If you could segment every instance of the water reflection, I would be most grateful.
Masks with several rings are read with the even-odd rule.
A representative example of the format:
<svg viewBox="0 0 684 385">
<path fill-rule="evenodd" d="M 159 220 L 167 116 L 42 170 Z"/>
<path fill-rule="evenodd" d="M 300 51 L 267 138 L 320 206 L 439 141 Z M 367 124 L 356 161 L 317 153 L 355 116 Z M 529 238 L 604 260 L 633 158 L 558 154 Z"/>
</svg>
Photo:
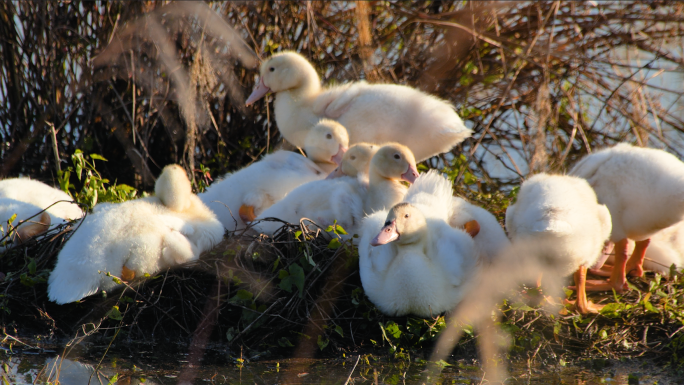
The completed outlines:
<svg viewBox="0 0 684 385">
<path fill-rule="evenodd" d="M 113 353 L 111 357 L 106 356 L 98 366 L 99 359 L 63 359 L 59 356 L 25 354 L 5 355 L 1 358 L 2 376 L 0 382 L 20 385 L 60 381 L 59 385 L 106 384 L 112 383 L 129 385 L 146 384 L 281 384 L 419 384 L 425 368 L 424 361 L 391 361 L 381 357 L 365 356 L 349 356 L 338 359 L 293 359 L 271 360 L 247 363 L 241 367 L 232 363 L 202 365 L 193 369 L 194 378 L 182 379 L 187 363 L 186 354 L 177 354 L 174 359 L 167 356 L 163 362 L 122 358 Z M 611 361 L 603 360 L 592 360 L 572 366 L 524 367 L 512 364 L 511 375 L 504 383 L 512 385 L 534 384 L 555 385 L 567 384 L 574 385 L 609 384 L 614 385 L 651 384 L 671 384 L 678 383 L 674 373 L 643 360 Z M 487 384 L 482 380 L 484 375 L 474 360 L 452 360 L 437 379 L 431 379 L 434 383 L 449 384 Z"/>
</svg>

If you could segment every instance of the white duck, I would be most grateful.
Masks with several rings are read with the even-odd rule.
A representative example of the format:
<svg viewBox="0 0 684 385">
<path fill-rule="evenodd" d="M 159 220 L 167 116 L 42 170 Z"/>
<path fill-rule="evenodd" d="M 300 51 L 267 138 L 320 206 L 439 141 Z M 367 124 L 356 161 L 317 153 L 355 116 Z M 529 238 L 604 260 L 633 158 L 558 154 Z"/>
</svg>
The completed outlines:
<svg viewBox="0 0 684 385">
<path fill-rule="evenodd" d="M 48 280 L 48 298 L 59 304 L 73 302 L 102 290 L 110 290 L 119 285 L 111 278 L 106 276 L 107 272 L 126 280 L 146 274 L 153 274 L 163 269 L 182 263 L 197 259 L 202 252 L 211 248 L 222 239 L 224 229 L 213 213 L 191 191 L 191 185 L 184 170 L 178 165 L 166 166 L 155 185 L 156 196 L 138 199 L 118 204 L 105 204 L 96 206 L 94 213 L 86 217 L 64 246 L 58 256 L 56 265 Z"/>
<path fill-rule="evenodd" d="M 451 184 L 445 179 L 440 183 L 421 183 L 422 175 L 406 194 L 406 201 L 398 204 L 388 211 L 378 211 L 364 219 L 359 244 L 359 261 L 361 281 L 366 295 L 383 313 L 393 316 L 413 314 L 423 317 L 428 317 L 452 310 L 462 298 L 470 277 L 474 274 L 477 268 L 475 244 L 470 235 L 463 230 L 451 227 L 447 222 L 449 209 L 452 204 Z"/>
<path fill-rule="evenodd" d="M 367 187 L 369 183 L 369 172 L 370 162 L 380 146 L 369 143 L 361 142 L 353 145 L 344 155 L 341 164 L 332 172 L 325 179 L 332 179 L 344 176 L 350 176 L 358 179 L 363 185 Z"/>
<path fill-rule="evenodd" d="M 644 271 L 653 271 L 668 278 L 670 274 L 670 267 L 674 264 L 677 271 L 680 271 L 684 266 L 684 221 L 664 229 L 656 233 L 650 238 L 650 242 L 645 252 L 643 267 Z M 609 243 L 604 251 L 607 255 L 607 262 L 614 264 L 615 260 L 613 252 L 614 244 Z M 630 240 L 627 246 L 627 250 L 628 254 L 633 253 L 635 248 L 635 242 Z M 610 275 L 605 271 L 590 271 L 600 275 Z M 604 265 L 605 269 L 609 265 Z"/>
<path fill-rule="evenodd" d="M 338 121 L 347 128 L 351 145 L 360 142 L 381 143 L 397 141 L 409 147 L 419 161 L 449 150 L 470 136 L 472 131 L 466 127 L 448 102 L 408 86 L 388 84 L 369 84 L 364 81 L 355 82 L 324 90 L 314 68 L 302 55 L 287 51 L 275 55 L 263 62 L 260 69 L 261 76 L 255 89 L 246 102 L 249 106 L 270 91 L 276 93 L 274 108 L 277 125 L 283 137 L 296 146 L 303 146 L 306 133 L 320 118 L 330 118 Z"/>
<path fill-rule="evenodd" d="M 9 225 L 5 225 L 15 213 L 16 217 L 11 225 L 16 227 L 17 241 L 22 241 L 46 231 L 51 224 L 60 224 L 66 221 L 77 219 L 83 216 L 83 212 L 70 196 L 62 191 L 35 180 L 24 178 L 13 178 L 0 181 L 0 220 L 3 224 L 4 231 L 9 231 Z"/>
<path fill-rule="evenodd" d="M 479 260 L 485 263 L 491 263 L 501 251 L 511 243 L 495 216 L 485 209 L 470 203 L 464 199 L 459 197 L 453 197 L 451 213 L 448 221 L 451 226 L 457 228 L 463 228 L 473 237 Z"/>
<path fill-rule="evenodd" d="M 684 221 L 683 221 L 660 231 L 651 237 L 651 242 L 645 253 L 644 269 L 654 271 L 664 276 L 670 276 L 670 267 L 674 264 L 678 272 L 684 267 Z"/>
<path fill-rule="evenodd" d="M 650 237 L 657 232 L 684 220 L 684 164 L 674 156 L 662 150 L 635 147 L 623 143 L 587 156 L 575 165 L 569 173 L 586 179 L 595 191 L 599 202 L 606 205 L 610 211 L 612 219 L 612 230 L 610 241 L 615 243 L 616 263 L 608 282 L 591 284 L 587 289 L 599 291 L 615 289 L 619 294 L 627 289 L 626 273 L 637 276 L 643 276 L 643 261 Z M 635 250 L 628 259 L 627 246 L 628 238 L 636 241 Z"/>
<path fill-rule="evenodd" d="M 355 154 L 372 152 L 373 148 L 366 144 L 353 146 L 343 158 L 341 169 L 357 172 L 356 176 L 350 175 L 308 183 L 297 188 L 282 200 L 264 211 L 257 219 L 277 218 L 290 223 L 298 223 L 303 218 L 309 218 L 324 226 L 332 225 L 335 221 L 346 230 L 349 236 L 357 231 L 365 212 L 364 208 L 367 201 L 372 200 L 378 209 L 395 204 L 403 198 L 405 187 L 398 181 L 403 180 L 412 183 L 415 179 L 414 175 L 416 166 L 411 153 L 406 147 L 395 143 L 384 146 L 377 150 L 371 160 L 370 172 L 383 176 L 375 178 L 371 177 L 368 188 L 358 176 L 358 170 L 367 168 L 362 163 L 365 156 L 356 157 Z M 272 235 L 281 227 L 281 223 L 263 221 L 255 225 L 255 229 L 265 234 Z M 401 195 L 393 196 L 394 188 L 400 188 Z"/>
<path fill-rule="evenodd" d="M 372 157 L 369 169 L 369 184 L 368 195 L 364 200 L 364 213 L 369 214 L 379 210 L 387 210 L 403 199 L 407 189 L 400 181 L 405 181 L 412 184 L 419 175 L 416 166 L 416 162 L 414 156 L 408 147 L 398 143 L 390 143 L 382 146 Z"/>
<path fill-rule="evenodd" d="M 348 138 L 346 130 L 339 123 L 329 120 L 321 120 L 306 136 L 304 149 L 310 158 L 305 157 L 298 153 L 287 151 L 277 151 L 234 173 L 225 176 L 207 188 L 204 193 L 199 194 L 200 199 L 215 213 L 228 232 L 246 228 L 246 223 L 252 221 L 267 208 L 282 199 L 295 188 L 311 181 L 323 179 L 326 175 L 324 169 L 328 169 L 341 159 L 348 146 Z"/>
<path fill-rule="evenodd" d="M 580 178 L 560 175 L 538 174 L 529 179 L 522 184 L 515 204 L 508 207 L 506 214 L 506 228 L 514 244 L 520 240 L 529 240 L 552 241 L 554 252 L 543 261 L 553 273 L 564 276 L 574 273 L 577 295 L 576 307 L 583 314 L 598 311 L 599 307 L 587 300 L 585 288 L 587 267 L 592 266 L 601 256 L 604 242 L 608 239 L 611 231 L 610 214 L 606 206 L 598 203 L 594 192 L 586 181 Z"/>
</svg>

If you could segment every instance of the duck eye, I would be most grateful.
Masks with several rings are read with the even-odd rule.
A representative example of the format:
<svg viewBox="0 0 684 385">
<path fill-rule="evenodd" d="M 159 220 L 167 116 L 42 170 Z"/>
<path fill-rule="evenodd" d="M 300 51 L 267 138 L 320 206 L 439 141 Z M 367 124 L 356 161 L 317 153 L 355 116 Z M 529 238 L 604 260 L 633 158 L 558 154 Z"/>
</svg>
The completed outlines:
<svg viewBox="0 0 684 385">
<path fill-rule="evenodd" d="M 355 156 L 351 156 L 350 158 L 351 160 L 355 160 L 357 158 Z"/>
<path fill-rule="evenodd" d="M 326 139 L 332 139 L 332 136 L 329 132 L 326 136 Z"/>
<path fill-rule="evenodd" d="M 401 159 L 400 155 L 398 154 L 394 154 L 394 159 Z"/>
<path fill-rule="evenodd" d="M 409 214 L 405 214 L 404 218 L 405 216 L 405 218 L 409 218 Z"/>
<path fill-rule="evenodd" d="M 274 67 L 270 67 L 269 70 L 270 72 L 274 72 L 275 70 L 275 68 Z"/>
</svg>

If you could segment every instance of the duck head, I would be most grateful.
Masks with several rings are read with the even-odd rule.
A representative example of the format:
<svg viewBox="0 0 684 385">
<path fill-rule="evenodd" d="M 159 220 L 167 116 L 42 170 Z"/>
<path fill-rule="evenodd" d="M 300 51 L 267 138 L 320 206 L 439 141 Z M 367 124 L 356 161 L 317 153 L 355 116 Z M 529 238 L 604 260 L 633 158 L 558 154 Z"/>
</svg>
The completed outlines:
<svg viewBox="0 0 684 385">
<path fill-rule="evenodd" d="M 386 179 L 401 180 L 406 181 L 412 184 L 416 180 L 419 175 L 416 166 L 415 157 L 409 148 L 399 143 L 390 143 L 384 145 L 376 152 L 371 161 L 371 168 L 378 174 Z"/>
<path fill-rule="evenodd" d="M 300 54 L 290 51 L 286 51 L 275 55 L 263 62 L 260 68 L 260 77 L 254 90 L 245 103 L 248 106 L 265 96 L 269 92 L 277 92 L 296 89 L 310 85 L 320 88 L 320 80 L 315 70 L 309 61 Z"/>
<path fill-rule="evenodd" d="M 399 245 L 406 245 L 420 242 L 427 235 L 427 225 L 424 215 L 416 208 L 410 204 L 404 202 L 394 206 L 389 212 L 384 225 L 380 232 L 371 242 L 371 246 L 377 246 L 396 241 Z"/>
<path fill-rule="evenodd" d="M 309 130 L 305 139 L 304 149 L 309 157 L 316 162 L 327 163 L 333 163 L 339 166 L 347 149 L 349 140 L 346 128 L 334 120 L 323 119 Z"/>
<path fill-rule="evenodd" d="M 346 176 L 357 177 L 361 174 L 367 174 L 371 159 L 379 147 L 373 144 L 361 142 L 354 145 L 346 151 L 339 166 L 325 178 L 330 179 Z"/>
<path fill-rule="evenodd" d="M 184 169 L 176 164 L 165 166 L 155 184 L 155 194 L 165 206 L 174 211 L 181 212 L 187 209 L 192 204 L 189 198 L 192 194 L 191 184 Z"/>
</svg>

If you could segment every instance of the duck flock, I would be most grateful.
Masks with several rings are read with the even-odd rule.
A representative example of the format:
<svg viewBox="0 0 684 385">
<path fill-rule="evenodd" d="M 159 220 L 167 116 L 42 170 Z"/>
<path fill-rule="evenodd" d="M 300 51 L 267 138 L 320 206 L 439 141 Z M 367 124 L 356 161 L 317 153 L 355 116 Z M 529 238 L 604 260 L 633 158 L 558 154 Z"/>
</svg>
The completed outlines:
<svg viewBox="0 0 684 385">
<path fill-rule="evenodd" d="M 537 174 L 522 183 L 516 201 L 506 210 L 506 233 L 493 214 L 454 195 L 451 182 L 434 170 L 419 175 L 415 163 L 448 151 L 472 135 L 450 103 L 407 86 L 359 81 L 325 88 L 310 61 L 295 52 L 281 52 L 262 62 L 258 84 L 246 102 L 248 106 L 272 91 L 275 95 L 275 118 L 282 137 L 307 154 L 280 150 L 214 183 L 203 193 L 194 195 L 185 171 L 178 165 L 165 166 L 156 183 L 154 196 L 116 204 L 98 203 L 65 244 L 49 278 L 48 299 L 62 305 L 122 285 L 109 275 L 127 281 L 196 259 L 223 239 L 225 231 L 249 230 L 272 236 L 282 224 L 259 219 L 276 218 L 294 224 L 306 217 L 323 226 L 339 224 L 358 248 L 360 275 L 365 293 L 383 314 L 429 316 L 452 310 L 463 298 L 479 270 L 511 255 L 505 252 L 520 242 L 547 242 L 554 250 L 543 261 L 554 266 L 552 280 L 574 274 L 576 295 L 575 308 L 582 314 L 599 312 L 601 306 L 587 300 L 586 291 L 628 291 L 626 276 L 642 276 L 647 268 L 667 275 L 671 266 L 684 267 L 684 163 L 665 151 L 622 144 L 587 155 L 565 175 Z M 17 177 L 0 181 L 0 220 L 14 219 L 13 243 L 46 232 L 49 226 L 83 217 L 83 213 L 67 194 L 37 181 Z M 587 280 L 587 271 L 604 279 Z"/>
</svg>

